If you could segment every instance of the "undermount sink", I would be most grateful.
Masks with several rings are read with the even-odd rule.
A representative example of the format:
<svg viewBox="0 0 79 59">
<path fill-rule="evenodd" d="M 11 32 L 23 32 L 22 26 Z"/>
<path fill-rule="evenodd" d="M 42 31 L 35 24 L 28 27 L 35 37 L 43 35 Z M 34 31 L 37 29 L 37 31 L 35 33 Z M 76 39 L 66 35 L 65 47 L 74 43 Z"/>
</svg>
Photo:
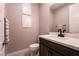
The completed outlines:
<svg viewBox="0 0 79 59">
<path fill-rule="evenodd" d="M 59 37 L 58 34 L 60 33 L 56 32 L 50 32 L 49 35 L 49 37 L 58 38 L 67 38 L 65 34 L 63 35 L 66 37 Z"/>
<path fill-rule="evenodd" d="M 68 37 L 71 38 L 78 38 L 79 40 L 79 33 L 64 33 L 64 35 L 67 39 Z M 58 37 L 58 34 L 60 33 L 56 32 L 50 32 L 49 35 L 51 37 L 56 36 L 54 37 Z"/>
<path fill-rule="evenodd" d="M 72 43 L 75 44 L 73 43 L 77 43 L 79 42 L 74 42 L 79 40 L 79 38 L 71 37 L 67 36 L 67 35 L 64 37 L 60 37 L 57 35 L 55 35 L 51 34 L 53 35 L 48 35 L 48 38 L 52 40 L 60 41 L 64 42 L 68 42 L 72 44 Z"/>
<path fill-rule="evenodd" d="M 58 35 L 49 35 L 48 37 L 58 40 L 67 40 L 71 37 L 58 37 Z"/>
</svg>

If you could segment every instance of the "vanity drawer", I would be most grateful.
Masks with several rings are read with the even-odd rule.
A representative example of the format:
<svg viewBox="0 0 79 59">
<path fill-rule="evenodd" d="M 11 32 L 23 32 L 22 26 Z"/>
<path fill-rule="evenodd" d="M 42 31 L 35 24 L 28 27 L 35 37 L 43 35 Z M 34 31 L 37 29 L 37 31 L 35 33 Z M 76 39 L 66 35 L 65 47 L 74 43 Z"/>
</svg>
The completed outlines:
<svg viewBox="0 0 79 59">
<path fill-rule="evenodd" d="M 79 55 L 79 51 L 72 49 L 68 47 L 66 47 L 57 43 L 49 41 L 43 38 L 40 38 L 40 44 L 42 44 L 46 46 L 50 49 L 55 51 L 65 56 L 78 56 Z"/>
</svg>

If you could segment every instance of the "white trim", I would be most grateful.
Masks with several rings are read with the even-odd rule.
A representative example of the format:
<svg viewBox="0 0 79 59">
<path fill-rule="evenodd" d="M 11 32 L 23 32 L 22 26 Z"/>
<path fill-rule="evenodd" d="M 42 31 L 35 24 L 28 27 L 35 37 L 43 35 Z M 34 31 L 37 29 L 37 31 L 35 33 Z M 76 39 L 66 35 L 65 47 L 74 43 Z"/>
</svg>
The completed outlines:
<svg viewBox="0 0 79 59">
<path fill-rule="evenodd" d="M 27 49 L 24 49 L 17 51 L 7 54 L 7 56 L 29 56 L 30 52 L 29 48 L 25 48 Z"/>
</svg>

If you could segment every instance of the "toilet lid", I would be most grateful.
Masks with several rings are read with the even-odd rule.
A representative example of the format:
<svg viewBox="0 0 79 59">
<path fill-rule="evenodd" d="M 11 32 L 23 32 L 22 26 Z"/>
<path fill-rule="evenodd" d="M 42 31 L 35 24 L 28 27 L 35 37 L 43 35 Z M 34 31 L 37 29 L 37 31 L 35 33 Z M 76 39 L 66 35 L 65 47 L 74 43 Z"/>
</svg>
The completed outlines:
<svg viewBox="0 0 79 59">
<path fill-rule="evenodd" d="M 37 43 L 33 43 L 35 44 L 31 44 L 30 47 L 39 47 L 39 44 Z"/>
</svg>

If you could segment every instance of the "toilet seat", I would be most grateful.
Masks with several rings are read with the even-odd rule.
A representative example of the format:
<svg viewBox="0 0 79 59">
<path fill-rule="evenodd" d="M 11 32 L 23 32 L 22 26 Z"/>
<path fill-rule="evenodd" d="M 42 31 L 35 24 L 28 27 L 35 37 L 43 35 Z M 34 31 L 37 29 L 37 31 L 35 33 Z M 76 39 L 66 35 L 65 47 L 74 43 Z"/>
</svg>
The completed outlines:
<svg viewBox="0 0 79 59">
<path fill-rule="evenodd" d="M 30 47 L 39 47 L 39 44 L 37 43 L 33 43 L 35 44 L 31 44 Z"/>
<path fill-rule="evenodd" d="M 35 44 L 32 44 L 29 46 L 32 51 L 37 50 L 39 48 L 39 44 L 37 43 L 33 43 Z"/>
</svg>

